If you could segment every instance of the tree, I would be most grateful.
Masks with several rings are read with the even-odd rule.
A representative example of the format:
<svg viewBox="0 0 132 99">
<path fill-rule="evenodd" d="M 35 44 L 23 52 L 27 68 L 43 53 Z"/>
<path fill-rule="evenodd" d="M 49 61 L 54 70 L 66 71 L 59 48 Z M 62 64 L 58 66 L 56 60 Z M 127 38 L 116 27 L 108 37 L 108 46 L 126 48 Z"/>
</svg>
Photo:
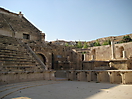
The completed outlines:
<svg viewBox="0 0 132 99">
<path fill-rule="evenodd" d="M 69 46 L 69 44 L 67 43 L 65 43 L 65 46 Z"/>
<path fill-rule="evenodd" d="M 82 48 L 83 46 L 81 41 L 80 40 L 77 44 L 77 48 Z"/>
<path fill-rule="evenodd" d="M 94 41 L 94 46 L 101 46 L 101 45 L 98 40 L 95 42 Z"/>
<path fill-rule="evenodd" d="M 122 41 L 123 43 L 130 42 L 132 41 L 131 37 L 128 35 L 126 37 L 125 35 L 122 39 Z"/>
<path fill-rule="evenodd" d="M 83 45 L 83 49 L 89 48 L 88 47 L 87 43 L 86 41 Z"/>
<path fill-rule="evenodd" d="M 103 45 L 111 45 L 111 41 L 109 40 L 105 40 L 103 43 Z"/>
</svg>

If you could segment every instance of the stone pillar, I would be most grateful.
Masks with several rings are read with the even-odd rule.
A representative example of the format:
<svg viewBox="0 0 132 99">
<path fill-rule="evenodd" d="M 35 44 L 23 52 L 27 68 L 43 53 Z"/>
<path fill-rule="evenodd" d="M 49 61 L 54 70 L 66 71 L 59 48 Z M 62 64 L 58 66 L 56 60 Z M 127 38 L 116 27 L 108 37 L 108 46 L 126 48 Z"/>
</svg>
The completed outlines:
<svg viewBox="0 0 132 99">
<path fill-rule="evenodd" d="M 114 83 L 115 81 L 114 82 L 115 77 L 113 76 L 115 76 L 115 72 L 108 72 L 108 73 L 110 77 L 110 83 Z"/>
<path fill-rule="evenodd" d="M 86 56 L 88 55 L 84 54 L 84 61 L 86 61 Z"/>
<path fill-rule="evenodd" d="M 125 60 L 126 56 L 126 51 L 123 51 L 123 57 Z"/>
<path fill-rule="evenodd" d="M 115 52 L 114 43 L 115 42 L 111 41 L 111 57 L 112 55 L 111 59 L 115 59 Z"/>
<path fill-rule="evenodd" d="M 94 55 L 91 55 L 91 60 L 94 60 Z"/>
<path fill-rule="evenodd" d="M 127 73 L 124 72 L 120 72 L 120 74 L 122 78 L 122 84 L 126 84 L 125 78 L 125 74 Z"/>
<path fill-rule="evenodd" d="M 77 72 L 77 80 L 80 81 L 81 79 L 81 72 Z"/>
<path fill-rule="evenodd" d="M 96 72 L 97 74 L 97 82 L 100 82 L 101 80 L 101 75 L 100 77 L 101 72 Z"/>
<path fill-rule="evenodd" d="M 87 74 L 87 81 L 90 82 L 91 80 L 91 71 L 88 71 Z"/>
</svg>

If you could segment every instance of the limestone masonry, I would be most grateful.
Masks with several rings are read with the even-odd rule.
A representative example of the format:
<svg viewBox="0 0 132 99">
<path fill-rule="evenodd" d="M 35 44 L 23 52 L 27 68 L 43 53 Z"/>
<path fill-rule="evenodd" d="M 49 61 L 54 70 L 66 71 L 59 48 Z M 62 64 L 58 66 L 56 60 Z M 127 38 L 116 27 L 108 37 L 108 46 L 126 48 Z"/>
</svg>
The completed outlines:
<svg viewBox="0 0 132 99">
<path fill-rule="evenodd" d="M 18 14 L 10 12 L 2 8 L 0 8 L 0 84 L 5 84 L 24 81 L 43 80 L 56 80 L 57 77 L 63 78 L 67 78 L 67 80 L 88 81 L 88 82 L 92 81 L 99 82 L 120 83 L 127 84 L 132 83 L 132 42 L 118 44 L 114 44 L 117 43 L 117 40 L 111 42 L 111 45 L 110 45 L 91 47 L 86 48 L 88 49 L 74 48 L 63 45 L 59 45 L 55 43 L 51 42 L 46 42 L 45 39 L 45 33 L 43 33 L 38 29 L 24 17 L 24 16 L 20 11 Z"/>
</svg>

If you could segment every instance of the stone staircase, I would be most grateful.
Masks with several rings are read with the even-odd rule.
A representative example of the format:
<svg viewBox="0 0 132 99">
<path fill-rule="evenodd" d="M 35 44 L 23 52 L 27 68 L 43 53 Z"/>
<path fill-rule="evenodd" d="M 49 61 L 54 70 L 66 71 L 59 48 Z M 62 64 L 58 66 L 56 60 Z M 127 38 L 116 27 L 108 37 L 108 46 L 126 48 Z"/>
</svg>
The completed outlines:
<svg viewBox="0 0 132 99">
<path fill-rule="evenodd" d="M 0 35 L 0 72 L 17 72 L 21 71 L 19 72 L 24 71 L 41 71 L 44 69 L 41 66 L 35 59 L 24 47 L 24 46 L 21 45 L 16 38 Z"/>
</svg>

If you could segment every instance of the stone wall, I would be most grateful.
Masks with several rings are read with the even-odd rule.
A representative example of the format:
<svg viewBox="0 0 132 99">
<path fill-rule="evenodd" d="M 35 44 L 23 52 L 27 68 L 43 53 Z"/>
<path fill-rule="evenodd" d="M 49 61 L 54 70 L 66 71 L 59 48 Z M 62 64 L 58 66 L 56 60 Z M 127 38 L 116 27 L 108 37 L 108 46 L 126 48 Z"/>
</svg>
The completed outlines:
<svg viewBox="0 0 132 99">
<path fill-rule="evenodd" d="M 105 46 L 99 46 L 95 47 L 91 47 L 87 50 L 91 49 L 90 50 L 87 54 L 86 52 L 85 58 L 86 56 L 85 61 L 98 60 L 107 61 L 112 59 L 112 56 L 111 45 L 107 45 Z M 123 51 L 125 51 L 125 58 L 129 58 L 132 54 L 132 50 L 131 52 L 132 48 L 132 42 L 128 42 L 128 43 L 115 44 L 114 49 L 114 53 L 115 59 L 123 59 L 124 58 L 123 55 Z"/>
<path fill-rule="evenodd" d="M 0 85 L 5 84 L 15 83 L 20 82 L 28 81 L 43 80 L 55 80 L 55 74 L 54 76 L 55 71 L 43 71 L 41 72 L 6 72 L 0 73 Z"/>
<path fill-rule="evenodd" d="M 44 32 L 43 35 L 39 29 L 38 29 L 26 19 L 23 15 L 24 14 L 19 13 L 19 14 L 12 13 L 2 8 L 0 8 L 0 32 L 1 35 L 9 36 L 17 38 L 23 39 L 24 34 L 30 35 L 29 36 L 29 38 L 27 39 L 35 41 L 36 40 L 41 40 L 45 41 L 45 36 Z"/>
<path fill-rule="evenodd" d="M 118 84 L 122 84 L 120 83 L 125 84 L 132 84 L 132 70 L 125 70 L 127 71 L 121 70 L 69 70 L 71 71 L 67 71 L 67 74 L 68 80 L 75 81 L 73 80 L 80 81 L 86 81 L 90 82 L 93 81 L 98 83 L 105 82 L 110 83 L 114 84 L 112 83 Z"/>
</svg>

